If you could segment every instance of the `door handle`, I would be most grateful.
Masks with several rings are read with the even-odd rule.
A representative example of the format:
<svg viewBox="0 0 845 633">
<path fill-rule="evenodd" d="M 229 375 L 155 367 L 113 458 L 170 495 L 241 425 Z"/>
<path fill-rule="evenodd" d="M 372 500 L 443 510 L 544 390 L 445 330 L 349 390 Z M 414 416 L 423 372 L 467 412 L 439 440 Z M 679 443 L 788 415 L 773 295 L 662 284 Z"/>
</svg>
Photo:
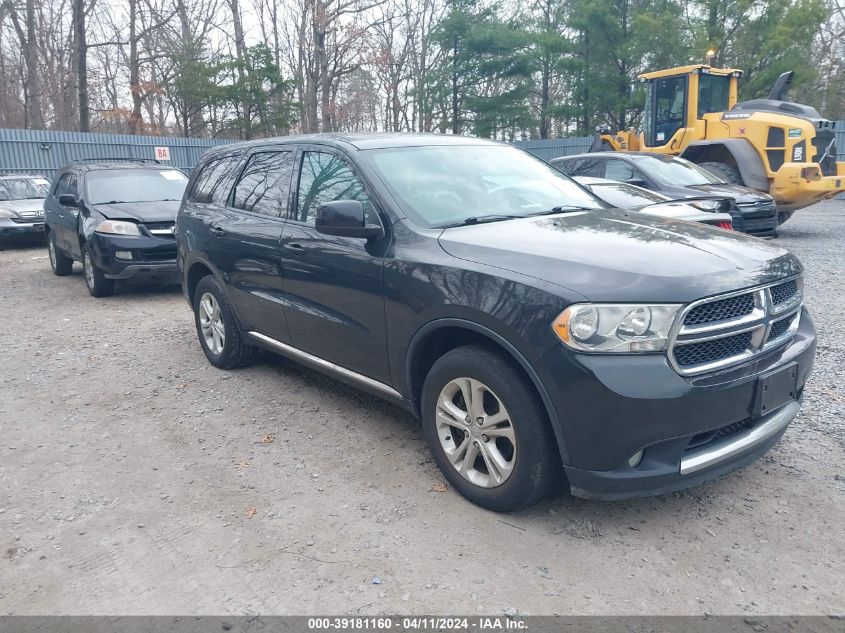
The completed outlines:
<svg viewBox="0 0 845 633">
<path fill-rule="evenodd" d="M 291 250 L 298 254 L 304 254 L 308 251 L 304 246 L 298 243 L 289 243 L 285 245 L 287 249 Z"/>
<path fill-rule="evenodd" d="M 212 234 L 217 237 L 222 237 L 226 234 L 225 230 L 218 226 L 213 226 L 209 229 L 211 233 Z"/>
</svg>

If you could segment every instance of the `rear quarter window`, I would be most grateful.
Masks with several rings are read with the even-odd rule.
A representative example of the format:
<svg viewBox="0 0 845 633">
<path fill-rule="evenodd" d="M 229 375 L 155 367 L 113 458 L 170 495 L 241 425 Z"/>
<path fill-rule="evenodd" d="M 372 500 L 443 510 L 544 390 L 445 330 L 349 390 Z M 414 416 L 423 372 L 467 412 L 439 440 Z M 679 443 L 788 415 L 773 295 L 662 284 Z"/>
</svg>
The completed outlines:
<svg viewBox="0 0 845 633">
<path fill-rule="evenodd" d="M 240 159 L 240 155 L 230 155 L 210 160 L 202 168 L 192 186 L 188 200 L 199 203 L 214 203 L 222 205 L 226 204 L 234 175 Z"/>
</svg>

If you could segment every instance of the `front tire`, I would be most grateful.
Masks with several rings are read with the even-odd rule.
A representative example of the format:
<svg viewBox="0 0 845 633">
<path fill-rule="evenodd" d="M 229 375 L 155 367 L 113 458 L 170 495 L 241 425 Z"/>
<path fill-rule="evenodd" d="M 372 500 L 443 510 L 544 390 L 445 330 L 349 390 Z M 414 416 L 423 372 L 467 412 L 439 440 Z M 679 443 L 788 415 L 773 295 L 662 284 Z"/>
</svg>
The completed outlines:
<svg viewBox="0 0 845 633">
<path fill-rule="evenodd" d="M 778 226 L 782 225 L 788 221 L 792 217 L 796 210 L 791 210 L 789 211 L 778 211 Z"/>
<path fill-rule="evenodd" d="M 113 279 L 106 278 L 104 272 L 96 266 L 92 248 L 86 244 L 83 248 L 83 270 L 87 288 L 91 295 L 98 298 L 107 297 L 113 295 L 115 283 Z"/>
<path fill-rule="evenodd" d="M 743 180 L 739 170 L 726 164 L 717 162 L 704 162 L 699 164 L 699 166 L 711 172 L 716 176 L 721 178 L 726 182 L 733 184 L 744 186 Z"/>
<path fill-rule="evenodd" d="M 196 288 L 193 301 L 196 329 L 201 346 L 209 362 L 220 369 L 233 369 L 251 364 L 257 352 L 256 348 L 245 343 L 235 320 L 232 308 L 221 284 L 215 277 L 208 275 L 200 280 Z"/>
<path fill-rule="evenodd" d="M 550 494 L 563 476 L 558 449 L 548 418 L 536 391 L 510 359 L 486 347 L 473 345 L 454 349 L 436 361 L 426 377 L 422 393 L 421 409 L 424 434 L 437 465 L 454 488 L 473 503 L 493 511 L 506 512 L 528 507 Z"/>
<path fill-rule="evenodd" d="M 48 238 L 48 251 L 51 268 L 53 272 L 56 276 L 66 276 L 72 273 L 73 260 L 62 252 L 56 243 L 54 233 L 50 231 Z"/>
</svg>

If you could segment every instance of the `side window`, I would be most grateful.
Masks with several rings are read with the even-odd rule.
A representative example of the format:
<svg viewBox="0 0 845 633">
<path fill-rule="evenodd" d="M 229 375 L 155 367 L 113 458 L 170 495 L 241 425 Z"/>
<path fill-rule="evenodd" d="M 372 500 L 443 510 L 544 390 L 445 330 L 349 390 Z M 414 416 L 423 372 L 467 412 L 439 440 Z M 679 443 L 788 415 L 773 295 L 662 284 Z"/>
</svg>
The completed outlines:
<svg viewBox="0 0 845 633">
<path fill-rule="evenodd" d="M 337 200 L 356 200 L 362 203 L 366 216 L 372 220 L 373 210 L 363 185 L 348 166 L 336 155 L 324 152 L 306 151 L 303 155 L 301 170 L 299 179 L 296 220 L 313 224 L 315 221 L 317 209 L 321 203 Z"/>
<path fill-rule="evenodd" d="M 597 159 L 583 159 L 580 163 L 577 169 L 573 171 L 570 175 L 574 177 L 576 176 L 591 177 L 601 177 L 603 172 L 604 161 Z"/>
<path fill-rule="evenodd" d="M 621 182 L 625 182 L 636 177 L 633 167 L 625 161 L 617 159 L 606 160 L 604 178 Z"/>
<path fill-rule="evenodd" d="M 67 193 L 68 186 L 70 179 L 70 174 L 64 173 L 60 178 L 55 188 L 54 193 L 56 197 Z"/>
<path fill-rule="evenodd" d="M 557 169 L 563 173 L 570 176 L 579 175 L 578 171 L 584 161 L 579 159 L 572 160 L 564 160 L 554 164 Z"/>
<path fill-rule="evenodd" d="M 69 175 L 69 179 L 67 187 L 67 192 L 65 193 L 72 195 L 76 197 L 79 195 L 78 190 L 78 183 L 76 175 Z"/>
<path fill-rule="evenodd" d="M 253 212 L 274 216 L 286 215 L 291 176 L 293 168 L 293 153 L 289 151 L 283 152 L 262 152 L 253 154 L 248 161 L 235 187 L 233 203 L 234 207 Z"/>
<path fill-rule="evenodd" d="M 229 176 L 237 165 L 240 157 L 236 155 L 232 155 L 213 160 L 205 165 L 195 181 L 188 199 L 195 202 L 225 204 L 229 190 Z"/>
</svg>

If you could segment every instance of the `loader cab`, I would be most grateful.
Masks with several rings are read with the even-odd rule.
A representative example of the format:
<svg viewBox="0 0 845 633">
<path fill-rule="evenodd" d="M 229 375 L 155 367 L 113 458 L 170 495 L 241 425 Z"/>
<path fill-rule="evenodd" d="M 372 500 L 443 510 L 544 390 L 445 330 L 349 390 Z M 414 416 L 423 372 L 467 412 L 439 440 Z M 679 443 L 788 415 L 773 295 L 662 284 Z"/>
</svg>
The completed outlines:
<svg viewBox="0 0 845 633">
<path fill-rule="evenodd" d="M 728 111 L 737 101 L 737 82 L 742 72 L 734 69 L 718 69 L 703 65 L 695 65 L 664 70 L 641 75 L 639 79 L 647 87 L 642 129 L 641 146 L 676 154 L 689 142 L 703 138 L 705 131 L 704 115 Z"/>
</svg>

